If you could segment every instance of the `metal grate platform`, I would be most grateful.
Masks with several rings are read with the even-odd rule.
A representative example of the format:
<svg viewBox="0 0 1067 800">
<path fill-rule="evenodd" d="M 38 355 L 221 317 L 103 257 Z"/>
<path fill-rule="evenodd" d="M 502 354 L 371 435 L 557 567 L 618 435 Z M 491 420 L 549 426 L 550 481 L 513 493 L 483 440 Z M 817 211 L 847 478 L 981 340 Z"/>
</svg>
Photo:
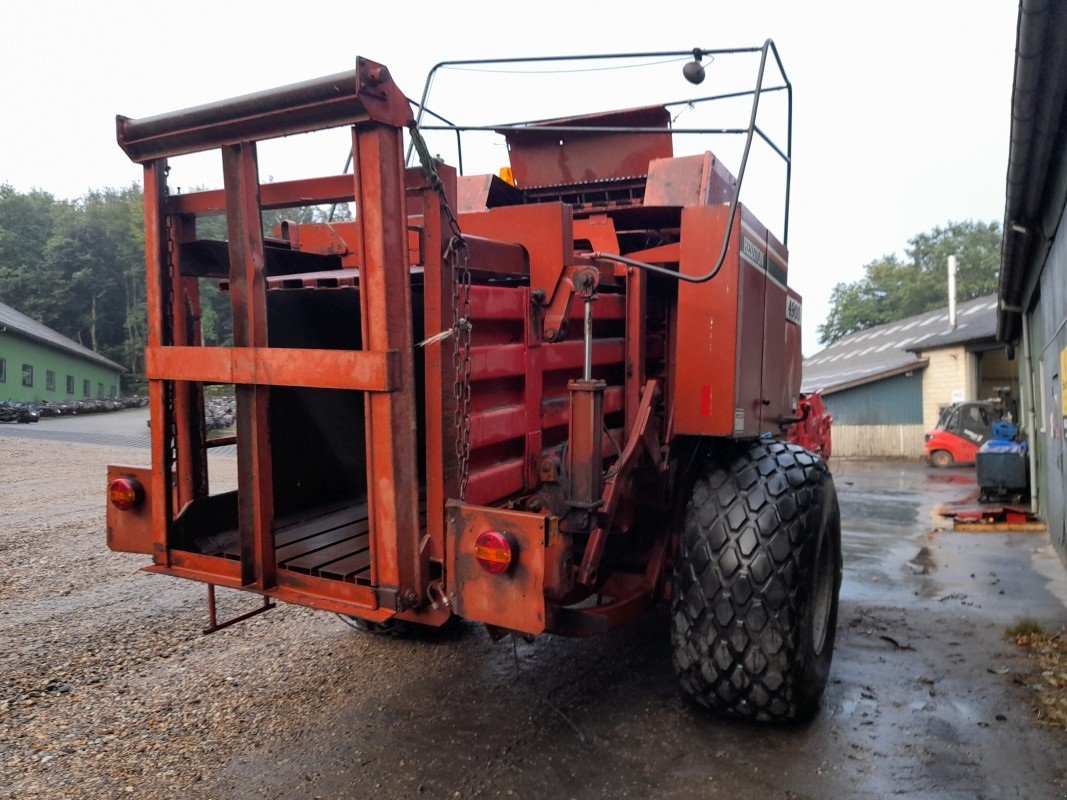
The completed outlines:
<svg viewBox="0 0 1067 800">
<path fill-rule="evenodd" d="M 297 518 L 279 520 L 274 533 L 277 567 L 310 575 L 366 585 L 370 583 L 370 561 L 369 524 L 366 504 L 346 506 L 308 518 L 305 514 Z M 216 551 L 206 554 L 240 560 L 240 545 L 238 536 L 228 536 Z"/>
<path fill-rule="evenodd" d="M 371 560 L 369 523 L 366 503 L 318 511 L 314 516 L 303 515 L 277 520 L 274 537 L 277 568 L 324 578 L 370 586 L 370 570 Z M 240 561 L 240 543 L 236 530 L 214 538 L 217 545 L 204 553 Z M 420 527 L 425 528 L 426 513 L 424 498 L 420 503 Z"/>
</svg>

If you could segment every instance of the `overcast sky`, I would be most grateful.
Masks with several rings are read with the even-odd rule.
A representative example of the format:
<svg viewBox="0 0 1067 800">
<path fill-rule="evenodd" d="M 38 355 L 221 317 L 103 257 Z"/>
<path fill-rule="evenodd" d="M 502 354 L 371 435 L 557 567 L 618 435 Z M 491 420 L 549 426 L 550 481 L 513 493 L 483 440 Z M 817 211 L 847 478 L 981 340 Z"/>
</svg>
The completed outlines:
<svg viewBox="0 0 1067 800">
<path fill-rule="evenodd" d="M 904 248 L 910 236 L 951 220 L 1002 220 L 1017 6 L 1006 0 L 900 0 L 896 2 L 641 2 L 394 2 L 168 2 L 32 2 L 18 0 L 3 4 L 4 46 L 0 48 L 0 181 L 23 191 L 36 187 L 66 199 L 91 189 L 139 182 L 142 173 L 115 145 L 115 114 L 139 117 L 350 69 L 357 54 L 387 64 L 402 91 L 417 97 L 428 69 L 440 60 L 526 55 L 732 47 L 775 40 L 795 90 L 793 195 L 790 229 L 790 283 L 804 295 L 804 353 L 817 350 L 816 326 L 824 321 L 833 284 L 861 277 L 864 263 Z M 344 151 L 328 154 L 335 173 L 344 161 Z M 703 88 L 714 89 L 714 66 Z"/>
</svg>

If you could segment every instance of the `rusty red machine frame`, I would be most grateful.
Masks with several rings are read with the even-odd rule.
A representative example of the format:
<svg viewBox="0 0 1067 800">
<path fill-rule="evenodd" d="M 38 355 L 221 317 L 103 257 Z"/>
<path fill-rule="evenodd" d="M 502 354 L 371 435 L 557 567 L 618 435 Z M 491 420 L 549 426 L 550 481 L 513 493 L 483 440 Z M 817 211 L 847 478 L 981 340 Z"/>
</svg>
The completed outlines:
<svg viewBox="0 0 1067 800">
<path fill-rule="evenodd" d="M 109 485 L 132 502 L 108 507 L 108 546 L 151 556 L 149 570 L 383 623 L 394 618 L 436 627 L 456 615 L 505 631 L 585 635 L 603 632 L 644 613 L 665 597 L 691 464 L 709 443 L 778 436 L 800 420 L 800 297 L 788 285 L 787 248 L 738 200 L 752 139 L 770 140 L 755 123 L 760 93 L 792 92 L 772 44 L 741 50 L 760 59 L 750 124 L 737 178 L 711 154 L 674 156 L 670 115 L 664 105 L 497 128 L 508 140 L 513 179 L 459 175 L 427 153 L 409 103 L 384 66 L 360 57 L 353 71 L 227 101 L 141 119 L 118 118 L 118 143 L 144 170 L 151 467 L 110 466 Z M 257 168 L 257 141 L 339 126 L 351 129 L 352 174 L 264 184 Z M 181 195 L 167 191 L 168 158 L 210 150 L 221 152 L 224 188 Z M 201 286 L 209 280 L 228 291 L 233 323 L 233 346 L 205 346 L 200 330 Z M 283 225 L 270 237 L 261 228 L 263 210 L 353 202 L 355 221 Z M 204 428 L 204 386 L 232 384 L 236 397 L 235 438 L 209 441 Z M 207 452 L 219 443 L 236 443 L 238 484 L 234 492 L 212 493 Z M 227 242 L 204 242 L 197 237 L 197 219 L 220 213 L 227 219 Z M 763 87 L 767 61 L 778 62 L 782 85 Z M 419 166 L 405 167 L 405 134 L 422 158 Z M 771 144 L 787 167 L 791 148 Z"/>
</svg>

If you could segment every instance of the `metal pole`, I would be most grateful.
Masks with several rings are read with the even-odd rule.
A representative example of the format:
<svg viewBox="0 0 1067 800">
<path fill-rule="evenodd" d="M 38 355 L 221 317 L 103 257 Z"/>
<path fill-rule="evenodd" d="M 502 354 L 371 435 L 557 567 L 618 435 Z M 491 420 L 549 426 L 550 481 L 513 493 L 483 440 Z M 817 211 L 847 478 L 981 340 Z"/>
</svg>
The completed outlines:
<svg viewBox="0 0 1067 800">
<path fill-rule="evenodd" d="M 957 325 L 956 300 L 956 286 L 957 256 L 955 254 L 948 256 L 948 326 L 950 330 L 954 330 Z"/>
<path fill-rule="evenodd" d="M 1039 500 L 1040 488 L 1037 472 L 1037 458 L 1036 391 L 1044 391 L 1044 386 L 1040 385 L 1035 387 L 1028 314 L 1024 313 L 1021 317 L 1024 367 L 1018 372 L 1026 375 L 1026 391 L 1022 399 L 1025 403 L 1025 426 L 1028 443 L 1028 458 L 1031 506 L 1031 512 L 1037 515 L 1040 504 Z M 1022 380 L 1019 387 L 1022 389 Z"/>
<path fill-rule="evenodd" d="M 585 299 L 584 308 L 584 353 L 583 380 L 587 382 L 592 380 L 593 327 L 592 306 L 592 298 Z"/>
</svg>

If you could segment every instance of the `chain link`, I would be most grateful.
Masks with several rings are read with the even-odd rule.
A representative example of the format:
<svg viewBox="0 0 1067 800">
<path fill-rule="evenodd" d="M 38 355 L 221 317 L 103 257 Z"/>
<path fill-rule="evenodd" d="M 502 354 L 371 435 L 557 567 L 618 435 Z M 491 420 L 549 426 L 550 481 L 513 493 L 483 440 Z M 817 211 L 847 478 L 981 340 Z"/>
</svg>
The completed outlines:
<svg viewBox="0 0 1067 800">
<path fill-rule="evenodd" d="M 469 478 L 470 442 L 471 361 L 472 324 L 471 317 L 471 281 L 469 251 L 456 217 L 447 200 L 444 185 L 437 172 L 436 164 L 417 128 L 412 123 L 409 130 L 423 170 L 429 184 L 440 197 L 441 205 L 451 232 L 445 255 L 450 269 L 453 289 L 452 294 L 453 392 L 455 401 L 454 422 L 456 433 L 455 452 L 459 476 L 459 500 L 465 500 Z"/>
<path fill-rule="evenodd" d="M 453 288 L 453 363 L 454 373 L 453 390 L 455 398 L 454 420 L 456 432 L 456 454 L 459 471 L 459 500 L 465 500 L 469 474 L 470 442 L 471 360 L 470 356 L 472 333 L 470 291 L 471 283 L 469 264 L 469 251 L 462 237 L 454 234 L 448 245 L 448 260 L 451 268 Z"/>
<path fill-rule="evenodd" d="M 162 344 L 174 344 L 174 304 L 173 300 L 174 282 L 174 243 L 175 239 L 173 218 L 165 206 L 170 191 L 166 179 L 171 169 L 167 165 L 163 175 L 163 206 L 160 210 L 164 217 L 164 229 L 165 243 L 163 257 L 163 274 L 160 281 L 161 285 L 159 294 L 162 307 Z M 177 424 L 175 409 L 174 384 L 170 381 L 164 381 L 164 397 L 165 417 L 167 428 L 165 461 L 169 465 L 175 464 L 176 456 Z"/>
</svg>

